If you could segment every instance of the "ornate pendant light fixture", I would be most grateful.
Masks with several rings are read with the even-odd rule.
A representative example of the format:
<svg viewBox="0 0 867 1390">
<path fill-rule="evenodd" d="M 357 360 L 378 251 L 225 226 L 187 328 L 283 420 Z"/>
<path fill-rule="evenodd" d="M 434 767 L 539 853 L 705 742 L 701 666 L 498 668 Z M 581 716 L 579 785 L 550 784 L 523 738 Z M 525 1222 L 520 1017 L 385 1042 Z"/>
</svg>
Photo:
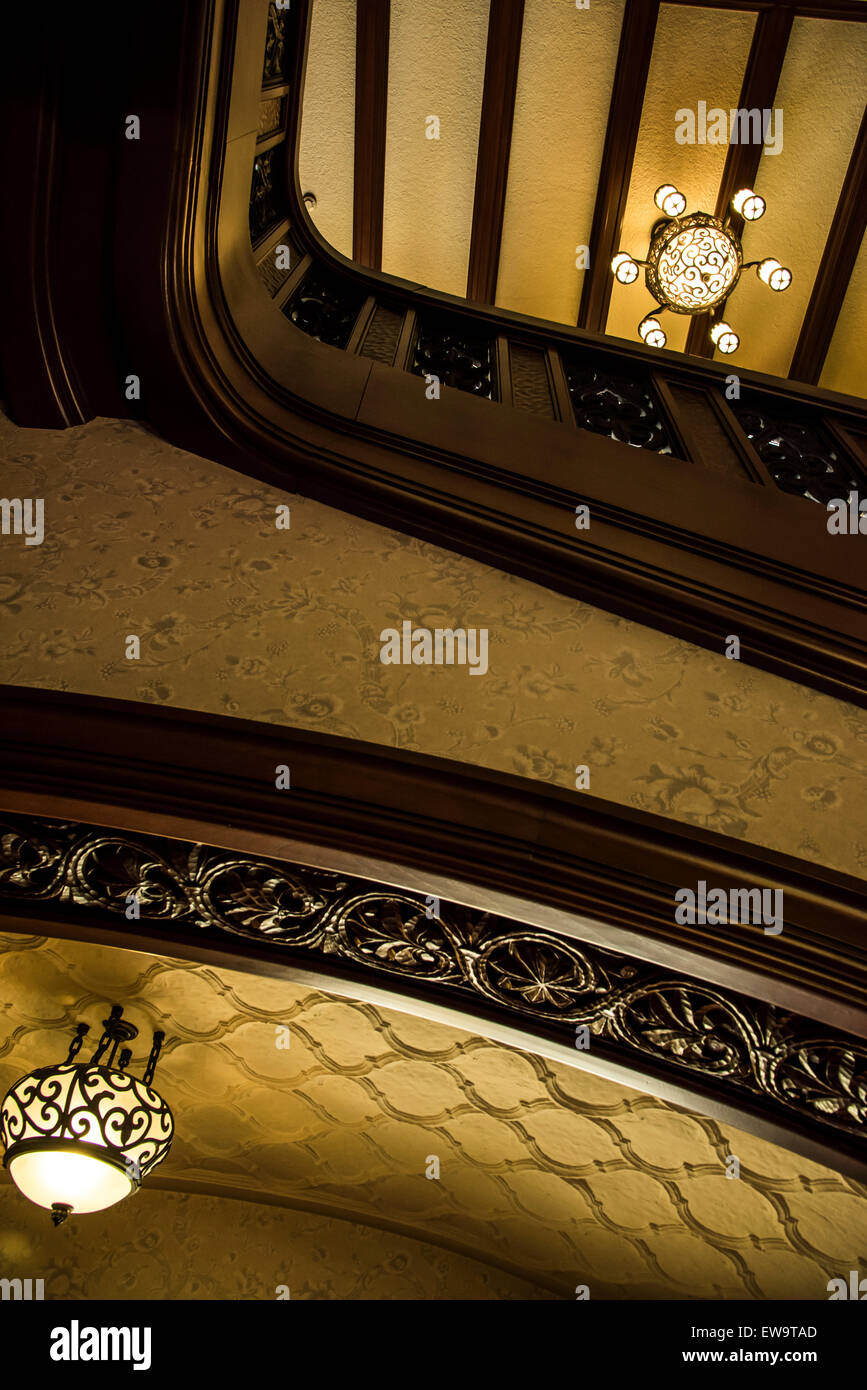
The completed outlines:
<svg viewBox="0 0 867 1390">
<path fill-rule="evenodd" d="M 724 302 L 737 285 L 742 270 L 755 267 L 758 277 L 775 292 L 785 291 L 791 283 L 792 273 L 773 258 L 744 263 L 741 240 L 732 224 L 734 214 L 748 221 L 758 220 L 765 212 L 765 201 L 749 189 L 740 190 L 733 198 L 725 222 L 702 211 L 686 215 L 687 198 L 672 185 L 662 185 L 655 193 L 655 204 L 664 215 L 653 226 L 647 260 L 639 261 L 622 251 L 613 258 L 611 268 L 618 282 L 629 285 L 638 278 L 640 266 L 645 268 L 645 283 L 658 305 L 638 326 L 639 335 L 649 347 L 664 347 L 667 337 L 656 316 L 664 310 L 693 316 L 710 312 Z M 729 324 L 720 322 L 710 328 L 710 338 L 721 353 L 730 354 L 739 347 L 739 337 Z"/>
<path fill-rule="evenodd" d="M 106 1209 L 138 1189 L 143 1178 L 167 1155 L 173 1135 L 172 1111 L 150 1084 L 165 1034 L 156 1031 L 142 1081 L 126 1072 L 132 1050 L 123 1046 L 116 1064 L 117 1047 L 137 1037 L 138 1028 L 122 1018 L 122 1007 L 115 1005 L 104 1025 L 104 1031 L 89 1063 L 75 1061 L 89 1027 L 80 1023 L 64 1063 L 38 1069 L 16 1081 L 0 1106 L 0 1136 L 5 1148 L 4 1163 L 19 1190 L 31 1201 L 50 1210 L 56 1226 L 72 1212 L 85 1213 Z"/>
</svg>

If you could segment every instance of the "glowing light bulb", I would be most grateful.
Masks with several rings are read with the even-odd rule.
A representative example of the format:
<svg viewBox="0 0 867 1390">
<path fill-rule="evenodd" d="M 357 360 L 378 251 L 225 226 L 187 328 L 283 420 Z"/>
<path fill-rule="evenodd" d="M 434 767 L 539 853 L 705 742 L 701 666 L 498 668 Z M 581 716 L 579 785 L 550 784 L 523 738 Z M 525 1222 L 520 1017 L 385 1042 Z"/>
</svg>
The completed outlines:
<svg viewBox="0 0 867 1390">
<path fill-rule="evenodd" d="M 639 267 L 632 257 L 625 253 L 620 253 L 612 259 L 611 267 L 616 279 L 623 284 L 631 284 L 637 279 L 639 272 Z"/>
<path fill-rule="evenodd" d="M 786 290 L 790 286 L 792 279 L 791 271 L 774 258 L 765 258 L 757 268 L 758 277 L 773 290 L 779 292 Z"/>
<path fill-rule="evenodd" d="M 739 337 L 728 323 L 721 321 L 711 328 L 710 336 L 715 345 L 720 352 L 727 355 L 736 351 L 740 343 Z"/>
<path fill-rule="evenodd" d="M 732 200 L 732 205 L 735 211 L 747 221 L 756 221 L 764 214 L 766 208 L 765 200 L 750 189 L 741 189 Z"/>
<path fill-rule="evenodd" d="M 687 201 L 684 195 L 672 185 L 662 185 L 656 191 L 654 198 L 657 207 L 667 216 L 673 218 L 679 217 L 686 209 Z"/>
<path fill-rule="evenodd" d="M 654 348 L 663 348 L 667 340 L 667 336 L 656 318 L 648 316 L 638 325 L 638 333 L 647 346 Z"/>
</svg>

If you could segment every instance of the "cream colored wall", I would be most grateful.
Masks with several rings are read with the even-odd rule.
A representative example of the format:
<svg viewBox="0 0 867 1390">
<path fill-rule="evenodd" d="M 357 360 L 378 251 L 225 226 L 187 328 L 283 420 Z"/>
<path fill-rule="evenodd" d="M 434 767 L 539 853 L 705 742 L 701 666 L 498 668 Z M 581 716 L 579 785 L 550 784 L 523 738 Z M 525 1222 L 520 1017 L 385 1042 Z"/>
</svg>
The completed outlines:
<svg viewBox="0 0 867 1390">
<path fill-rule="evenodd" d="M 489 9 L 488 0 L 442 0 L 434 5 L 425 0 L 392 0 L 390 11 L 389 78 L 384 191 L 383 266 L 389 273 L 460 296 L 466 289 Z M 426 138 L 428 116 L 439 118 L 439 139 Z"/>
<path fill-rule="evenodd" d="M 578 246 L 588 246 L 624 6 L 622 0 L 614 0 L 582 10 L 544 0 L 526 0 L 509 165 L 496 302 L 508 310 L 575 324 L 585 272 L 576 265 Z"/>
<path fill-rule="evenodd" d="M 751 667 L 747 649 L 738 663 L 449 552 L 425 543 L 300 497 L 293 498 L 291 531 L 275 529 L 275 505 L 286 497 L 231 471 L 167 445 L 135 422 L 102 420 L 68 431 L 19 430 L 0 417 L 3 494 L 45 498 L 46 535 L 42 546 L 25 546 L 22 537 L 0 537 L 0 596 L 4 634 L 0 678 L 9 683 L 154 702 L 314 729 L 441 756 L 574 788 L 576 765 L 590 766 L 592 794 L 867 876 L 867 714 L 851 706 Z M 385 666 L 380 661 L 380 631 L 406 620 L 425 627 L 470 626 L 489 629 L 489 673 L 474 678 L 465 667 Z M 125 659 L 125 636 L 140 635 L 141 660 Z"/>
<path fill-rule="evenodd" d="M 298 169 L 303 193 L 313 192 L 318 200 L 312 217 L 322 236 L 338 251 L 348 257 L 352 256 L 353 230 L 356 15 L 356 0 L 316 0 L 312 7 L 307 66 L 303 102 L 305 115 L 301 130 Z"/>
</svg>

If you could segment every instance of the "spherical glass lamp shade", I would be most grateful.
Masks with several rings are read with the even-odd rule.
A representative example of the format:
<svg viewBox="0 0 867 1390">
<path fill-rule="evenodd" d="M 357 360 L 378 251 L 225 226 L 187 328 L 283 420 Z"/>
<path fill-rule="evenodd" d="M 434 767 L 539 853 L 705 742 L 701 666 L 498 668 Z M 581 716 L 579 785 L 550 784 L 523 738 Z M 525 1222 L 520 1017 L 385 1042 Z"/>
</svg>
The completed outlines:
<svg viewBox="0 0 867 1390">
<path fill-rule="evenodd" d="M 639 324 L 638 329 L 639 334 L 647 346 L 654 348 L 663 348 L 667 340 L 667 336 L 656 318 L 648 316 Z"/>
<path fill-rule="evenodd" d="M 686 209 L 687 201 L 684 195 L 672 185 L 662 185 L 656 191 L 654 198 L 657 207 L 667 216 L 673 218 L 679 217 Z"/>
<path fill-rule="evenodd" d="M 112 1067 L 86 1063 L 66 1063 L 39 1069 L 19 1079 L 8 1092 L 0 1108 L 0 1137 L 6 1149 L 4 1162 L 21 1193 L 36 1204 L 58 1213 L 88 1213 L 112 1206 L 137 1189 L 144 1177 L 167 1155 L 173 1135 L 173 1119 L 168 1105 L 150 1086 L 134 1076 Z"/>
<path fill-rule="evenodd" d="M 733 353 L 739 347 L 740 341 L 739 337 L 727 323 L 721 321 L 711 328 L 710 336 L 716 347 L 720 352 L 726 355 Z"/>
<path fill-rule="evenodd" d="M 792 280 L 791 271 L 774 258 L 765 258 L 757 268 L 757 273 L 760 279 L 773 290 L 777 292 L 785 291 L 790 285 Z"/>
<path fill-rule="evenodd" d="M 735 211 L 747 221 L 755 221 L 762 217 L 766 209 L 765 200 L 750 189 L 741 189 L 732 200 L 732 205 Z"/>
<path fill-rule="evenodd" d="M 612 259 L 611 267 L 616 279 L 623 284 L 632 284 L 639 276 L 639 266 L 628 253 L 620 253 Z"/>
</svg>

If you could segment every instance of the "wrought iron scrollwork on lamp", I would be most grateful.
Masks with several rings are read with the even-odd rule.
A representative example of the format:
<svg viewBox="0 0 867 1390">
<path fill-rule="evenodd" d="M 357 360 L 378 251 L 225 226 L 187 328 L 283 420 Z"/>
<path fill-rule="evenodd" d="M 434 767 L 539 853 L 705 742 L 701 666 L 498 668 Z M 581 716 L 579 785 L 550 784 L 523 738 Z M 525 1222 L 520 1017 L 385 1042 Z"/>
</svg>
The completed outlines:
<svg viewBox="0 0 867 1390">
<path fill-rule="evenodd" d="M 654 224 L 646 260 L 640 261 L 625 252 L 619 252 L 610 263 L 616 279 L 623 284 L 633 284 L 644 266 L 646 286 L 658 304 L 638 325 L 639 335 L 648 346 L 662 348 L 667 338 L 656 316 L 664 310 L 694 316 L 712 311 L 733 292 L 744 269 L 754 268 L 762 282 L 778 293 L 791 285 L 792 272 L 773 257 L 744 263 L 741 239 L 732 223 L 735 215 L 747 221 L 756 221 L 765 213 L 766 201 L 749 189 L 741 189 L 733 198 L 725 221 L 701 211 L 686 215 L 687 198 L 671 184 L 665 184 L 656 190 L 655 203 L 664 216 Z M 718 322 L 710 328 L 710 338 L 721 353 L 729 354 L 737 350 L 741 339 L 728 323 Z"/>
<path fill-rule="evenodd" d="M 64 1062 L 32 1071 L 13 1084 L 0 1106 L 0 1136 L 5 1148 L 4 1163 L 17 1187 L 32 1202 L 49 1210 L 56 1226 L 70 1215 L 105 1210 L 138 1189 L 143 1178 L 167 1155 L 173 1136 L 173 1119 L 169 1107 L 151 1085 L 165 1034 L 156 1031 L 142 1080 L 125 1071 L 133 1054 L 128 1046 L 117 1049 L 137 1036 L 137 1028 L 122 1017 L 122 1008 L 116 1004 L 103 1025 L 104 1031 L 89 1063 L 76 1061 L 89 1025 L 79 1024 Z"/>
</svg>

